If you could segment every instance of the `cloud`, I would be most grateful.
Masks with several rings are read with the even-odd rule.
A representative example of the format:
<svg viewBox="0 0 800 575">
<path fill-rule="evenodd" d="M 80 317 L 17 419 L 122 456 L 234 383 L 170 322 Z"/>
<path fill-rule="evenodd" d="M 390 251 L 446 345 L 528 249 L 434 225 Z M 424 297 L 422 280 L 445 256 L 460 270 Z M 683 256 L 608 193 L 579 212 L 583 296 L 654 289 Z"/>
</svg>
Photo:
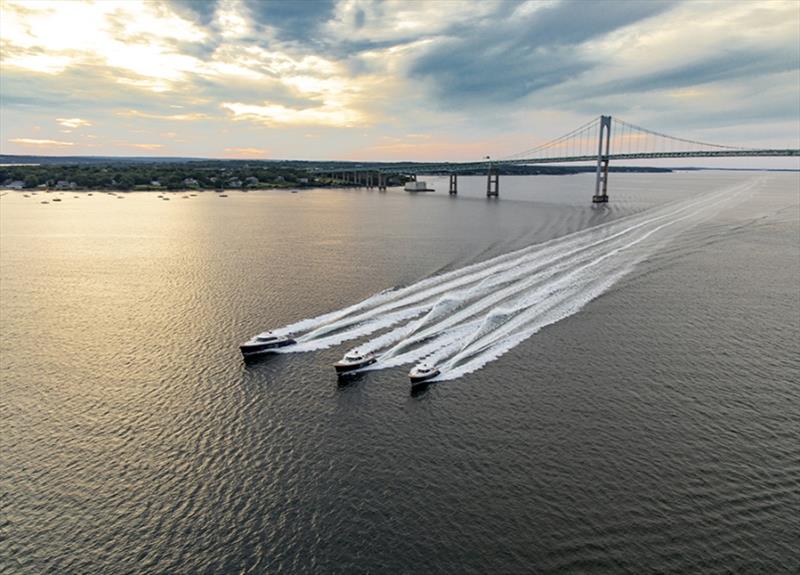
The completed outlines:
<svg viewBox="0 0 800 575">
<path fill-rule="evenodd" d="M 9 142 L 16 143 L 28 146 L 73 146 L 75 142 L 60 141 L 49 139 L 14 138 L 8 140 Z"/>
<path fill-rule="evenodd" d="M 79 118 L 57 118 L 56 120 L 58 124 L 68 128 L 76 128 L 88 126 L 92 126 L 92 123 L 86 120 Z"/>
<path fill-rule="evenodd" d="M 586 2 L 575 0 L 566 0 L 548 5 L 525 5 L 500 7 L 515 10 L 499 11 L 489 18 L 472 23 L 455 35 L 438 39 L 411 65 L 410 74 L 435 86 L 434 92 L 448 105 L 513 102 L 541 89 L 560 84 L 599 65 L 598 61 L 577 49 L 582 43 L 666 11 L 672 4 L 668 2 Z"/>
<path fill-rule="evenodd" d="M 268 154 L 268 150 L 260 148 L 250 147 L 229 147 L 224 149 L 226 157 L 237 158 L 265 158 Z"/>
<path fill-rule="evenodd" d="M 245 0 L 244 4 L 249 14 L 257 24 L 273 29 L 277 38 L 285 41 L 307 43 L 313 44 L 317 41 L 319 28 L 332 18 L 337 4 L 336 0 L 271 0 L 266 2 L 261 0 Z"/>
<path fill-rule="evenodd" d="M 126 117 L 143 118 L 161 120 L 185 122 L 197 121 L 209 119 L 210 117 L 203 113 L 162 114 L 142 112 L 133 109 L 116 112 L 116 115 Z"/>
<path fill-rule="evenodd" d="M 306 108 L 294 108 L 266 102 L 262 105 L 256 105 L 237 102 L 225 102 L 221 106 L 230 111 L 236 120 L 253 120 L 268 125 L 332 126 L 347 127 L 362 123 L 366 120 L 359 111 L 330 104 L 323 104 L 318 106 Z"/>
<path fill-rule="evenodd" d="M 184 18 L 192 20 L 202 26 L 208 26 L 213 20 L 217 5 L 217 0 L 167 0 L 166 5 L 172 9 L 177 14 Z"/>
<path fill-rule="evenodd" d="M 124 145 L 140 149 L 153 150 L 164 148 L 164 144 L 146 143 L 133 143 L 131 144 L 122 144 Z"/>
</svg>

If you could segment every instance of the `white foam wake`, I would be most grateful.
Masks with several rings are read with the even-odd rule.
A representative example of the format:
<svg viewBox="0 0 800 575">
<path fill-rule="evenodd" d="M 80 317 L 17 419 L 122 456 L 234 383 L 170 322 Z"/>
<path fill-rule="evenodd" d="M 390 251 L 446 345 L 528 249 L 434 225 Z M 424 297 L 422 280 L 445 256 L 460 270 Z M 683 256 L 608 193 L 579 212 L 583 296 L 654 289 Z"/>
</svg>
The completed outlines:
<svg viewBox="0 0 800 575">
<path fill-rule="evenodd" d="M 293 333 L 299 344 L 282 349 L 283 353 L 317 350 L 382 331 L 380 335 L 362 343 L 357 349 L 376 353 L 378 361 L 367 369 L 379 369 L 424 360 L 439 366 L 442 374 L 436 379 L 452 379 L 478 369 L 514 347 L 544 327 L 577 312 L 590 301 L 605 292 L 658 247 L 684 229 L 715 213 L 721 206 L 753 188 L 761 180 L 753 180 L 690 200 L 675 203 L 577 232 L 423 280 L 402 288 L 384 291 L 345 308 L 274 330 L 278 334 Z"/>
</svg>

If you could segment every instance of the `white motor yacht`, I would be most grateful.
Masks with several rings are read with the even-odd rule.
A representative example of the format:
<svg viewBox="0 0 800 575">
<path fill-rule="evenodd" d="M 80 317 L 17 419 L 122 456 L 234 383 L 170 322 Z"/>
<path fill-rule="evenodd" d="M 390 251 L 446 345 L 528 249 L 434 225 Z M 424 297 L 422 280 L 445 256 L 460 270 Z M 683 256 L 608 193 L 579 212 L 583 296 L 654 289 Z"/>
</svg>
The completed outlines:
<svg viewBox="0 0 800 575">
<path fill-rule="evenodd" d="M 426 363 L 421 363 L 410 370 L 409 375 L 412 387 L 425 382 L 435 377 L 440 374 L 440 370 Z"/>
<path fill-rule="evenodd" d="M 345 356 L 338 362 L 334 364 L 337 374 L 345 374 L 354 371 L 372 364 L 376 362 L 376 359 L 373 353 L 361 353 L 358 349 L 345 354 Z"/>
<path fill-rule="evenodd" d="M 276 335 L 269 331 L 252 338 L 246 342 L 240 345 L 241 354 L 246 357 L 257 354 L 271 352 L 276 349 L 297 343 L 290 337 L 280 335 Z"/>
</svg>

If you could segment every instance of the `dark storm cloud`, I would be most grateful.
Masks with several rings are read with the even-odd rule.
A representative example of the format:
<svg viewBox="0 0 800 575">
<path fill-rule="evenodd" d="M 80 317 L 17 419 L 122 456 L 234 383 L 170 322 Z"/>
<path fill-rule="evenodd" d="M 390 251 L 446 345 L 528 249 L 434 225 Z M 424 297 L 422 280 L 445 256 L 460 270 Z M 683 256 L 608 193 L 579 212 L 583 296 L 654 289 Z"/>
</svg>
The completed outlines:
<svg viewBox="0 0 800 575">
<path fill-rule="evenodd" d="M 559 84 L 595 66 L 595 62 L 578 55 L 575 49 L 578 45 L 667 10 L 676 3 L 663 1 L 641 2 L 588 2 L 576 0 L 568 0 L 540 9 L 529 15 L 508 14 L 504 17 L 500 14 L 469 26 L 439 43 L 416 61 L 411 68 L 411 75 L 435 83 L 437 95 L 447 103 L 467 101 L 503 103 L 516 100 L 538 90 Z M 516 4 L 500 5 L 508 9 Z"/>
<path fill-rule="evenodd" d="M 270 27 L 275 30 L 279 38 L 283 40 L 304 43 L 316 43 L 314 35 L 320 26 L 332 18 L 336 7 L 336 0 L 246 0 L 245 4 L 251 16 L 257 24 Z"/>
</svg>

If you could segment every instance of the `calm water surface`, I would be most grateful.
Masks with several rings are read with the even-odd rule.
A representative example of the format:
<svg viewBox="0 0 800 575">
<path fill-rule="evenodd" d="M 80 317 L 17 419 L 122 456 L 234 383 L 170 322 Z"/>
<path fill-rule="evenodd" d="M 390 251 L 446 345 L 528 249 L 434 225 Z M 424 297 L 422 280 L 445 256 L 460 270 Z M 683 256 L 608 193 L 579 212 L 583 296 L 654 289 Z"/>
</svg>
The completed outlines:
<svg viewBox="0 0 800 575">
<path fill-rule="evenodd" d="M 460 178 L 461 195 L 448 198 L 445 179 L 427 178 L 439 190 L 433 194 L 355 190 L 200 194 L 163 202 L 153 193 L 4 195 L 0 200 L 0 573 L 186 573 L 796 573 L 800 571 L 800 182 L 799 174 L 705 173 L 612 174 L 610 206 L 591 208 L 591 176 L 501 178 L 501 200 L 482 198 L 483 178 Z M 374 371 L 340 387 L 330 367 L 353 342 L 309 353 L 280 355 L 245 367 L 236 345 L 257 332 L 342 308 L 387 288 L 401 286 L 523 247 L 750 181 L 749 192 L 666 242 L 583 310 L 544 329 L 478 371 L 411 395 L 405 367 Z"/>
</svg>

